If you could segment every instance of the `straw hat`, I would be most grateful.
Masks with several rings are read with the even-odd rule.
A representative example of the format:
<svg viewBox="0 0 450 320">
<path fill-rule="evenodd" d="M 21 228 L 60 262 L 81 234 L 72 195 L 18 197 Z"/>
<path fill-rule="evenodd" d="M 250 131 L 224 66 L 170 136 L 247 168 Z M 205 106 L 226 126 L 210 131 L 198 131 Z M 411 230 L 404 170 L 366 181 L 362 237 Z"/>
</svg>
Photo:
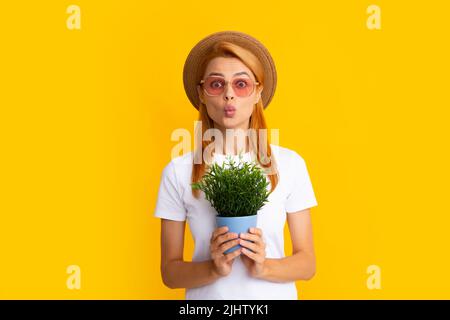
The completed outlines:
<svg viewBox="0 0 450 320">
<path fill-rule="evenodd" d="M 197 109 L 200 103 L 196 86 L 198 85 L 203 75 L 199 74 L 199 66 L 210 49 L 219 41 L 227 41 L 238 45 L 252 52 L 258 58 L 262 65 L 264 70 L 264 88 L 261 94 L 261 98 L 263 102 L 264 108 L 267 108 L 274 94 L 277 81 L 277 76 L 274 62 L 269 52 L 261 42 L 249 35 L 238 31 L 223 31 L 211 34 L 200 41 L 192 48 L 185 62 L 183 73 L 183 80 L 185 91 L 192 105 Z"/>
</svg>

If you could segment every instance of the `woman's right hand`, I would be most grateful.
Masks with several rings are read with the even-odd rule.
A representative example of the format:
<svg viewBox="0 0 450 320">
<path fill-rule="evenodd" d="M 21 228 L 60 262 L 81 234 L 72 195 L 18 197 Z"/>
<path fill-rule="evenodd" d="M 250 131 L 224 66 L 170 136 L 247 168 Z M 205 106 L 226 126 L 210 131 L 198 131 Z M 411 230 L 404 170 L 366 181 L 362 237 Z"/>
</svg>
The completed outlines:
<svg viewBox="0 0 450 320">
<path fill-rule="evenodd" d="M 228 254 L 224 254 L 225 251 L 239 244 L 239 239 L 238 234 L 234 233 L 228 232 L 228 227 L 224 226 L 216 229 L 215 230 L 212 235 L 210 248 L 212 261 L 213 261 L 213 272 L 220 276 L 224 276 L 228 275 L 231 271 L 233 262 L 235 258 L 241 254 L 241 248 L 238 249 Z"/>
</svg>

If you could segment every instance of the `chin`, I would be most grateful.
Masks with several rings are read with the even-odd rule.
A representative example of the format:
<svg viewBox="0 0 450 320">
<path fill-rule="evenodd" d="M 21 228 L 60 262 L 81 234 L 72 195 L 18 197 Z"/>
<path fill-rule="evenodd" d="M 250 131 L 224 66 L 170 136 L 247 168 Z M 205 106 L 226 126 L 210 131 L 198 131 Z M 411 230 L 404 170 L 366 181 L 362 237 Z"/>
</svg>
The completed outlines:
<svg viewBox="0 0 450 320">
<path fill-rule="evenodd" d="M 222 122 L 223 126 L 223 127 L 228 128 L 234 128 L 239 122 L 237 118 L 232 118 L 224 117 Z"/>
</svg>

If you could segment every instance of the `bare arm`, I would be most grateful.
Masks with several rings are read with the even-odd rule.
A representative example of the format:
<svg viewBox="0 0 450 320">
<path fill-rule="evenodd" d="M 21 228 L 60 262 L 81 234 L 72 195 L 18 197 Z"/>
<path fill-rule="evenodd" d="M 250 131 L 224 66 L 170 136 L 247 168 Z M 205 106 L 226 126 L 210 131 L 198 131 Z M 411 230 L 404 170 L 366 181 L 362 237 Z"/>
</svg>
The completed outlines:
<svg viewBox="0 0 450 320">
<path fill-rule="evenodd" d="M 211 260 L 200 262 L 186 262 L 183 258 L 184 243 L 185 225 L 185 221 L 174 221 L 165 219 L 161 219 L 161 272 L 163 281 L 166 286 L 170 288 L 191 288 L 205 285 L 213 282 L 220 277 L 213 270 Z"/>
<path fill-rule="evenodd" d="M 309 280 L 315 275 L 316 263 L 313 243 L 312 226 L 310 212 L 310 208 L 304 210 L 287 214 L 288 224 L 292 241 L 293 255 L 278 259 L 265 259 L 263 275 L 259 278 L 275 282 L 287 282 L 299 280 Z"/>
</svg>

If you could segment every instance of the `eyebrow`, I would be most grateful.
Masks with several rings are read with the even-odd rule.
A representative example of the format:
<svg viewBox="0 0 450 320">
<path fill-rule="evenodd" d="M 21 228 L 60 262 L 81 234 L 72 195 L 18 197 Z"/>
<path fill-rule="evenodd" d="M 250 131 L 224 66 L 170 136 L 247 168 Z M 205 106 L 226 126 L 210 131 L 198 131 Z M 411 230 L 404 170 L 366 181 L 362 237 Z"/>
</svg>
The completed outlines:
<svg viewBox="0 0 450 320">
<path fill-rule="evenodd" d="M 244 75 L 244 74 L 248 76 L 249 77 L 250 77 L 248 73 L 244 71 L 236 73 L 232 76 Z M 224 74 L 215 72 L 210 73 L 208 76 L 213 76 L 211 75 L 220 76 L 224 77 Z"/>
</svg>

